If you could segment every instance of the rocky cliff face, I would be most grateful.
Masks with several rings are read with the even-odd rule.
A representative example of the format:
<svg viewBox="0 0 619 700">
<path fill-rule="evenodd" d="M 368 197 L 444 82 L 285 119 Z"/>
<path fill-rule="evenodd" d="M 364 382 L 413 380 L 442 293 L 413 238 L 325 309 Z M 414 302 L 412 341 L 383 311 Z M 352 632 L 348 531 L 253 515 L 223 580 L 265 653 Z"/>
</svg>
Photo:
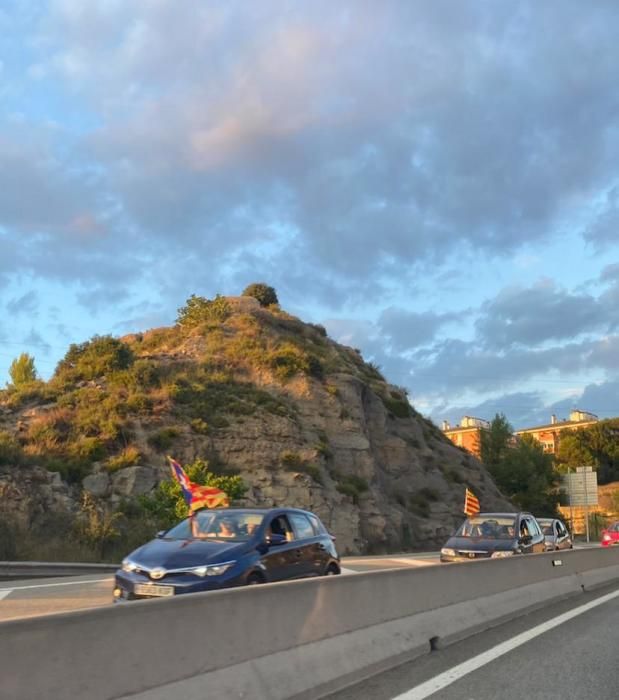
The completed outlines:
<svg viewBox="0 0 619 700">
<path fill-rule="evenodd" d="M 151 492 L 160 479 L 168 478 L 164 457 L 167 451 L 183 462 L 206 457 L 219 472 L 237 471 L 249 487 L 242 504 L 257 506 L 290 505 L 315 511 L 335 535 L 342 553 L 394 551 L 438 546 L 461 520 L 465 484 L 479 496 L 484 509 L 510 508 L 481 464 L 448 441 L 439 430 L 410 406 L 402 390 L 385 382 L 375 368 L 364 363 L 358 352 L 328 340 L 323 329 L 303 323 L 275 309 L 263 309 L 251 298 L 229 298 L 226 319 L 186 329 L 160 329 L 122 339 L 148 379 L 142 382 L 139 395 L 107 376 L 69 383 L 40 398 L 12 408 L 5 397 L 0 429 L 15 437 L 30 460 L 18 469 L 6 463 L 0 472 L 1 509 L 5 515 L 26 524 L 46 510 L 75 512 L 82 488 L 112 507 L 124 499 Z M 45 465 L 46 453 L 33 441 L 42 431 L 36 427 L 64 421 L 66 451 L 83 438 L 75 425 L 86 426 L 80 397 L 87 395 L 97 402 L 138 407 L 123 411 L 125 444 L 128 436 L 137 462 L 124 467 L 112 453 L 115 442 L 101 439 L 109 454 L 98 453 L 71 486 L 59 474 L 31 464 L 39 459 Z M 93 441 L 97 431 L 90 426 L 81 428 Z M 58 441 L 49 448 L 58 451 Z"/>
</svg>

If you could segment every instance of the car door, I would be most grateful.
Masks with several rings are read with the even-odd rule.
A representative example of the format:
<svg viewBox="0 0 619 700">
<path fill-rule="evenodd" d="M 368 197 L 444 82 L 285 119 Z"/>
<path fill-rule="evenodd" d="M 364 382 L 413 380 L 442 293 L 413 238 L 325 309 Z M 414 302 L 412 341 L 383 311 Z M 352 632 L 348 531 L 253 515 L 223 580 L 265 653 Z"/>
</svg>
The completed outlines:
<svg viewBox="0 0 619 700">
<path fill-rule="evenodd" d="M 302 552 L 298 545 L 295 535 L 289 520 L 285 512 L 272 515 L 265 529 L 265 540 L 272 534 L 283 536 L 287 539 L 281 544 L 272 545 L 264 544 L 269 547 L 260 559 L 266 570 L 269 581 L 277 581 L 300 577 Z"/>
<path fill-rule="evenodd" d="M 294 529 L 301 555 L 300 559 L 301 565 L 300 571 L 302 576 L 314 576 L 322 574 L 326 568 L 328 558 L 328 554 L 320 536 L 315 531 L 310 520 L 304 513 L 296 512 L 291 512 L 287 515 Z"/>
<path fill-rule="evenodd" d="M 557 520 L 554 522 L 554 526 L 556 541 L 556 545 L 557 549 L 565 549 L 569 548 L 569 543 L 568 539 L 567 532 L 564 528 L 561 522 Z"/>
<path fill-rule="evenodd" d="M 527 516 L 527 525 L 532 538 L 531 545 L 531 552 L 538 553 L 546 551 L 544 534 L 536 520 L 533 516 Z"/>
<path fill-rule="evenodd" d="M 523 516 L 521 516 L 518 526 L 518 548 L 521 553 L 529 553 L 531 550 L 531 544 L 530 535 L 526 518 Z"/>
</svg>

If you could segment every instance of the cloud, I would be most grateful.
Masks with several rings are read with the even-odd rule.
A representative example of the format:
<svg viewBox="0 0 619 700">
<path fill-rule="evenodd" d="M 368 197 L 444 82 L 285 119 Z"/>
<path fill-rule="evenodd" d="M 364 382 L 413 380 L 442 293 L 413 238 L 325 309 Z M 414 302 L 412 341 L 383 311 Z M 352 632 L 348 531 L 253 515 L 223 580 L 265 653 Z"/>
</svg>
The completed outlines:
<svg viewBox="0 0 619 700">
<path fill-rule="evenodd" d="M 616 244 L 619 239 L 619 186 L 614 186 L 607 192 L 604 202 L 587 228 L 584 233 L 584 238 L 597 247 L 605 247 L 612 244 Z"/>
<path fill-rule="evenodd" d="M 37 315 L 37 313 L 39 302 L 38 295 L 33 289 L 20 296 L 12 299 L 6 304 L 6 309 L 9 314 L 14 316 L 21 315 L 32 317 Z"/>
<path fill-rule="evenodd" d="M 549 280 L 545 280 L 530 288 L 510 287 L 503 290 L 493 299 L 485 303 L 476 324 L 477 331 L 481 341 L 489 348 L 503 348 L 516 344 L 532 346 L 551 340 L 572 339 L 588 331 L 602 330 L 608 327 L 611 316 L 619 317 L 617 310 L 608 308 L 593 296 L 585 294 L 573 294 L 559 288 Z"/>
<path fill-rule="evenodd" d="M 30 154 L 13 167 L 20 187 L 0 209 L 0 226 L 36 230 L 46 237 L 64 235 L 59 251 L 70 264 L 61 267 L 28 258 L 28 244 L 19 243 L 16 265 L 69 279 L 79 274 L 81 284 L 123 284 L 128 272 L 118 268 L 118 246 L 134 259 L 143 251 L 210 260 L 233 270 L 235 261 L 270 240 L 274 243 L 264 262 L 276 271 L 275 284 L 299 290 L 298 264 L 307 271 L 301 296 L 323 301 L 322 288 L 337 279 L 335 302 L 357 298 L 368 280 L 405 275 L 412 266 L 426 268 L 452 264 L 463 251 L 502 256 L 554 234 L 584 200 L 611 186 L 619 148 L 613 124 L 618 89 L 613 70 L 619 51 L 612 28 L 615 6 L 603 3 L 593 14 L 574 1 L 561 4 L 561 36 L 556 33 L 557 12 L 554 6 L 427 2 L 417 3 L 294 3 L 283 12 L 279 3 L 191 3 L 172 6 L 159 0 L 147 4 L 119 2 L 91 3 L 55 0 L 38 28 L 36 65 L 62 86 L 72 109 L 91 115 L 76 138 L 60 130 L 51 136 L 49 155 Z M 24 209 L 25 192 L 34 206 Z M 17 149 L 28 141 L 21 135 Z"/>
</svg>

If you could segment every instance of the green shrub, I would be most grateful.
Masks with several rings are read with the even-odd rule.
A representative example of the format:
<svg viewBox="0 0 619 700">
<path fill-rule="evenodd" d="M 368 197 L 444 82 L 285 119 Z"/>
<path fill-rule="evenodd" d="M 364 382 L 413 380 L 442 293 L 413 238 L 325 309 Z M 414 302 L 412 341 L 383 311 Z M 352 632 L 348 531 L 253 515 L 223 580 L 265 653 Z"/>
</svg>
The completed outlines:
<svg viewBox="0 0 619 700">
<path fill-rule="evenodd" d="M 270 352 L 268 358 L 268 362 L 276 375 L 279 379 L 285 381 L 300 373 L 307 373 L 309 370 L 309 363 L 307 355 L 299 348 L 295 345 L 289 342 L 285 342 Z"/>
<path fill-rule="evenodd" d="M 129 368 L 134 360 L 133 353 L 128 345 L 111 336 L 94 336 L 91 340 L 78 344 L 71 344 L 67 353 L 57 366 L 54 377 L 59 382 L 64 383 L 93 380 Z"/>
<path fill-rule="evenodd" d="M 167 427 L 159 430 L 148 438 L 149 445 L 159 452 L 163 452 L 169 449 L 177 438 L 179 437 L 179 431 L 173 427 Z"/>
<path fill-rule="evenodd" d="M 115 456 L 111 457 L 107 460 L 106 467 L 109 472 L 114 472 L 127 467 L 137 465 L 141 458 L 141 455 L 137 447 L 133 446 L 128 446 Z"/>
<path fill-rule="evenodd" d="M 89 463 L 103 459 L 106 455 L 106 450 L 105 446 L 100 438 L 96 437 L 80 436 L 68 446 L 68 452 L 70 456 L 81 462 L 87 462 Z"/>
<path fill-rule="evenodd" d="M 342 475 L 336 472 L 333 475 L 336 482 L 336 489 L 341 493 L 351 498 L 355 504 L 358 504 L 360 495 L 368 490 L 369 486 L 366 480 L 354 474 L 348 475 Z"/>
<path fill-rule="evenodd" d="M 182 495 L 180 486 L 174 479 L 170 479 L 160 482 L 154 492 L 146 496 L 139 497 L 138 502 L 145 512 L 157 525 L 159 529 L 168 528 L 188 515 L 188 510 Z M 231 503 L 235 500 L 241 498 L 247 489 L 241 477 L 237 475 L 215 475 L 209 471 L 208 461 L 197 459 L 193 464 L 184 465 L 184 469 L 189 479 L 195 484 L 212 486 L 220 489 L 226 493 Z"/>
<path fill-rule="evenodd" d="M 249 296 L 258 300 L 261 306 L 266 307 L 272 305 L 278 305 L 279 303 L 276 292 L 274 288 L 263 283 L 253 283 L 246 287 L 241 296 Z"/>
<path fill-rule="evenodd" d="M 119 407 L 121 415 L 134 414 L 144 414 L 150 412 L 153 405 L 153 401 L 147 394 L 139 392 L 130 394 Z"/>
<path fill-rule="evenodd" d="M 321 440 L 316 447 L 317 452 L 326 459 L 330 459 L 333 455 L 333 453 L 329 445 L 328 441 L 324 440 Z"/>
<path fill-rule="evenodd" d="M 209 427 L 207 422 L 200 418 L 197 418 L 192 420 L 190 424 L 191 428 L 194 432 L 198 434 L 207 435 L 209 431 Z"/>
<path fill-rule="evenodd" d="M 192 294 L 187 301 L 185 306 L 178 309 L 177 324 L 184 328 L 191 328 L 205 324 L 220 323 L 226 320 L 229 316 L 231 312 L 230 305 L 223 296 L 218 295 L 212 300 Z"/>
<path fill-rule="evenodd" d="M 280 461 L 283 467 L 288 471 L 308 474 L 315 482 L 322 484 L 323 482 L 322 473 L 319 467 L 313 464 L 309 463 L 300 454 L 290 451 L 285 451 L 280 456 Z"/>
<path fill-rule="evenodd" d="M 296 470 L 300 470 L 305 463 L 305 461 L 302 456 L 297 453 L 290 451 L 284 451 L 280 456 L 280 460 L 285 469 L 294 471 Z"/>
<path fill-rule="evenodd" d="M 19 444 L 11 434 L 5 431 L 0 431 L 0 464 L 6 464 L 16 466 L 24 461 L 24 457 L 21 446 Z"/>
<path fill-rule="evenodd" d="M 33 383 L 37 378 L 37 373 L 34 362 L 34 358 L 27 353 L 22 353 L 10 364 L 9 373 L 13 386 L 17 388 Z"/>
<path fill-rule="evenodd" d="M 389 412 L 398 418 L 408 418 L 411 414 L 411 409 L 410 405 L 406 399 L 398 395 L 400 398 L 383 397 L 383 403 Z"/>
</svg>

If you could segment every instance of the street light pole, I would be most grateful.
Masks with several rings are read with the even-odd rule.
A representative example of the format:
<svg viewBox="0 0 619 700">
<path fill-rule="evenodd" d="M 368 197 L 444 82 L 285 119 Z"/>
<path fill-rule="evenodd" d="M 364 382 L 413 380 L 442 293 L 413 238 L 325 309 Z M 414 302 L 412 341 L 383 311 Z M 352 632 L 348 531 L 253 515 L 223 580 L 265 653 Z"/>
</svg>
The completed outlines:
<svg viewBox="0 0 619 700">
<path fill-rule="evenodd" d="M 585 507 L 586 531 L 586 540 L 588 544 L 590 542 L 589 521 L 589 505 L 587 485 L 587 472 L 585 467 L 585 471 L 583 472 L 584 476 Z"/>
</svg>

